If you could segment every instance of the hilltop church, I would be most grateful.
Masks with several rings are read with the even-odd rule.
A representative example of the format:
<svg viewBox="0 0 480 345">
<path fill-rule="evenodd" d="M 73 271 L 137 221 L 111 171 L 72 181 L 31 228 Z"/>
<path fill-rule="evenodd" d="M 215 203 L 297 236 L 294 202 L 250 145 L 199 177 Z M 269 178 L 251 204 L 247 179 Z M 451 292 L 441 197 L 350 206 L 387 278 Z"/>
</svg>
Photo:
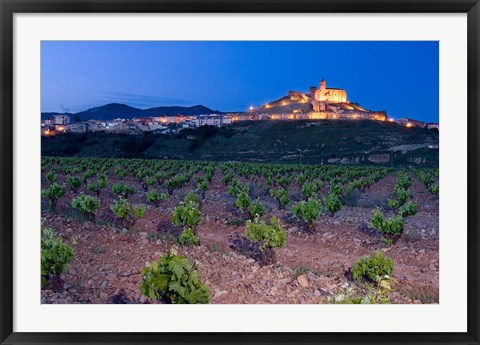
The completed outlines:
<svg viewBox="0 0 480 345">
<path fill-rule="evenodd" d="M 347 97 L 346 90 L 341 89 L 337 88 L 326 88 L 326 82 L 323 78 L 320 83 L 320 88 L 316 90 L 314 95 L 314 99 L 318 101 L 324 101 L 330 103 L 347 103 Z"/>
<path fill-rule="evenodd" d="M 326 111 L 329 104 L 342 103 L 348 103 L 346 90 L 337 88 L 327 88 L 326 82 L 323 78 L 320 83 L 320 88 L 318 89 L 313 86 L 310 90 L 311 98 L 311 103 L 314 111 L 319 112 Z"/>
</svg>

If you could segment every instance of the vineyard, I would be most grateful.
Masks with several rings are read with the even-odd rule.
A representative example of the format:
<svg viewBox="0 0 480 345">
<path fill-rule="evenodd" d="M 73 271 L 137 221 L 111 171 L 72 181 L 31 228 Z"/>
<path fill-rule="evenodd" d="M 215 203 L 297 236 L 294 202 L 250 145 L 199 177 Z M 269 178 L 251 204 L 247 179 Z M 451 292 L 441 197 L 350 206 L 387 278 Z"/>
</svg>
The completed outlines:
<svg viewBox="0 0 480 345">
<path fill-rule="evenodd" d="M 277 164 L 136 159 L 42 157 L 42 273 L 42 303 L 396 303 L 438 303 L 438 194 L 438 169 L 392 169 L 387 167 Z"/>
</svg>

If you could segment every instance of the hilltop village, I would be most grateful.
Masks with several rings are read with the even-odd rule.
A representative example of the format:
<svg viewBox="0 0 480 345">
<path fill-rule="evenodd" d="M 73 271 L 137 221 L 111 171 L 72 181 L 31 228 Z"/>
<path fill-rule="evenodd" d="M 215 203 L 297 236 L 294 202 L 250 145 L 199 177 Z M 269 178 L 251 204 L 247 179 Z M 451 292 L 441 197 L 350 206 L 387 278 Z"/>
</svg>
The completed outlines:
<svg viewBox="0 0 480 345">
<path fill-rule="evenodd" d="M 258 107 L 251 106 L 248 112 L 239 113 L 190 115 L 177 114 L 168 116 L 160 114 L 150 117 L 118 118 L 106 121 L 91 120 L 72 122 L 72 116 L 67 114 L 58 114 L 41 121 L 41 135 L 50 136 L 62 133 L 84 133 L 88 131 L 95 132 L 103 131 L 112 133 L 141 134 L 146 132 L 170 134 L 176 133 L 185 128 L 200 127 L 206 125 L 219 127 L 228 125 L 238 121 L 317 120 L 325 119 L 330 120 L 342 119 L 347 120 L 365 120 L 394 122 L 405 127 L 432 128 L 439 129 L 439 123 L 426 123 L 405 117 L 397 120 L 388 117 L 386 111 L 378 111 L 366 110 L 356 103 L 349 102 L 346 90 L 338 88 L 329 88 L 323 78 L 318 87 L 310 87 L 308 92 L 291 91 L 284 97 Z"/>
</svg>

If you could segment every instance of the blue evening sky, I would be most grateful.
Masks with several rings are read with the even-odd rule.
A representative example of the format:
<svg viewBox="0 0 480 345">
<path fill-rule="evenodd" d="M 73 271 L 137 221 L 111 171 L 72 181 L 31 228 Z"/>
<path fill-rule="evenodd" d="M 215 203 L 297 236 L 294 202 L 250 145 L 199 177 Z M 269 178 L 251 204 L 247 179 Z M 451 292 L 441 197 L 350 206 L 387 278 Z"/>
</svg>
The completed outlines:
<svg viewBox="0 0 480 345">
<path fill-rule="evenodd" d="M 312 41 L 43 41 L 41 45 L 41 111 L 76 112 L 110 103 L 123 103 L 141 109 L 164 105 L 176 105 L 187 106 L 199 104 L 223 111 L 246 111 L 250 105 L 257 106 L 287 95 L 288 90 L 307 91 L 310 86 L 317 86 L 322 78 L 326 78 L 327 86 L 346 89 L 348 99 L 370 110 L 385 110 L 391 118 L 408 117 L 430 122 L 438 122 L 439 102 L 439 58 L 438 42 Z"/>
</svg>

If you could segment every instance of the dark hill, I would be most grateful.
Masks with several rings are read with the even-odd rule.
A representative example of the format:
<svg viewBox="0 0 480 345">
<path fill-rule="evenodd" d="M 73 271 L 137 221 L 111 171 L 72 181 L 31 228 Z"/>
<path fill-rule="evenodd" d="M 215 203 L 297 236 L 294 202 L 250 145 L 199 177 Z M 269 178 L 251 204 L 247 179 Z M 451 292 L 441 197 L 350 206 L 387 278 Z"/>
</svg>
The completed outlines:
<svg viewBox="0 0 480 345">
<path fill-rule="evenodd" d="M 239 122 L 225 128 L 205 127 L 185 130 L 176 135 L 137 135 L 139 136 L 99 133 L 90 133 L 78 135 L 61 135 L 50 138 L 42 137 L 42 155 L 60 155 L 84 157 L 122 157 L 188 159 L 206 160 L 297 163 L 302 159 L 302 163 L 315 164 L 325 163 L 362 164 L 390 164 L 390 156 L 394 155 L 394 164 L 431 165 L 438 165 L 438 131 L 419 128 L 408 128 L 387 122 L 334 120 L 306 121 L 277 121 Z"/>
<path fill-rule="evenodd" d="M 111 103 L 103 106 L 91 108 L 90 109 L 74 114 L 82 120 L 94 119 L 99 120 L 109 120 L 117 118 L 131 118 L 141 116 L 142 110 L 140 109 L 128 106 L 128 105 L 116 103 Z"/>
<path fill-rule="evenodd" d="M 214 114 L 212 113 L 219 114 L 224 114 L 218 110 L 213 110 L 201 105 L 195 105 L 197 106 L 185 107 L 178 106 L 158 107 L 143 110 L 142 116 L 149 116 L 172 115 L 176 115 L 180 114 L 187 115 L 201 115 Z"/>
<path fill-rule="evenodd" d="M 223 114 L 223 112 L 217 110 L 213 110 L 202 105 L 197 105 L 189 107 L 173 106 L 164 106 L 146 109 L 135 108 L 124 104 L 112 103 L 97 107 L 91 108 L 81 112 L 71 114 L 71 113 L 65 114 L 72 116 L 72 122 L 76 119 L 82 121 L 94 119 L 97 120 L 112 120 L 116 118 L 122 118 L 131 119 L 135 117 L 146 117 L 168 115 L 179 115 L 177 114 L 190 115 L 219 114 Z M 54 112 L 44 112 L 41 115 L 43 120 L 59 114 Z"/>
</svg>

